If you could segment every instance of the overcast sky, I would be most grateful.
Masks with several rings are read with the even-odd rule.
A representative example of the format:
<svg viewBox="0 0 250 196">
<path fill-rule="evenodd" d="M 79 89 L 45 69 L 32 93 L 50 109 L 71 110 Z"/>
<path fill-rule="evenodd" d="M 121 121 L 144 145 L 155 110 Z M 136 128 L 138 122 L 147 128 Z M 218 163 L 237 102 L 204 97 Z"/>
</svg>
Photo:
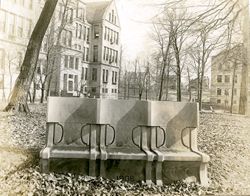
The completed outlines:
<svg viewBox="0 0 250 196">
<path fill-rule="evenodd" d="M 124 51 L 124 56 L 129 59 L 133 60 L 139 55 L 147 53 L 150 49 L 150 39 L 149 37 L 151 29 L 150 28 L 150 22 L 151 18 L 157 14 L 158 6 L 149 5 L 154 1 L 150 0 L 116 0 L 117 7 L 120 20 L 121 24 L 122 32 L 121 38 Z"/>
</svg>

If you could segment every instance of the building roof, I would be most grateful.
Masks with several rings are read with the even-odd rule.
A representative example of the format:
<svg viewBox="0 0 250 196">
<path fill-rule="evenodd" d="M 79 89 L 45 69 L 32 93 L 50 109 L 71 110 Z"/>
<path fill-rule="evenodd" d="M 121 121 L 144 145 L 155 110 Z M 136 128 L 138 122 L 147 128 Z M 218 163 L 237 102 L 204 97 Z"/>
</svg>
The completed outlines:
<svg viewBox="0 0 250 196">
<path fill-rule="evenodd" d="M 87 15 L 87 19 L 90 23 L 99 22 L 103 19 L 103 16 L 108 6 L 110 5 L 111 1 L 105 1 L 101 2 L 87 2 L 86 5 L 87 11 L 86 9 Z"/>
</svg>

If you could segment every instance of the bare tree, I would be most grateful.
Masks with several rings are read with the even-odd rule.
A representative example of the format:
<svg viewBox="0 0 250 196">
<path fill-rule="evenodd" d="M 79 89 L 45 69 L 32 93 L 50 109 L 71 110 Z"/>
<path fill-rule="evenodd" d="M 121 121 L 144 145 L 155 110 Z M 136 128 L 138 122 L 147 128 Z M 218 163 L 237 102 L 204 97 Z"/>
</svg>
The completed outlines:
<svg viewBox="0 0 250 196">
<path fill-rule="evenodd" d="M 166 67 L 167 69 L 167 85 L 168 83 L 169 70 L 170 48 L 170 38 L 169 34 L 165 30 L 163 23 L 159 22 L 158 24 L 153 24 L 154 28 L 154 35 L 152 36 L 155 42 L 156 42 L 159 49 L 159 58 L 161 66 L 160 80 L 160 84 L 159 91 L 158 100 L 160 101 L 162 100 L 163 90 L 164 83 L 166 74 Z M 166 85 L 167 91 L 168 93 L 168 89 Z"/>
<path fill-rule="evenodd" d="M 31 35 L 31 37 L 29 41 L 24 59 L 24 60 L 21 67 L 20 73 L 17 79 L 14 87 L 11 93 L 11 97 L 9 102 L 7 106 L 5 107 L 4 111 L 9 111 L 14 109 L 18 109 L 20 111 L 29 112 L 29 109 L 27 103 L 27 95 L 34 75 L 42 41 L 44 36 L 53 14 L 56 7 L 57 3 L 58 0 L 47 0 L 44 6 L 40 16 Z"/>
</svg>

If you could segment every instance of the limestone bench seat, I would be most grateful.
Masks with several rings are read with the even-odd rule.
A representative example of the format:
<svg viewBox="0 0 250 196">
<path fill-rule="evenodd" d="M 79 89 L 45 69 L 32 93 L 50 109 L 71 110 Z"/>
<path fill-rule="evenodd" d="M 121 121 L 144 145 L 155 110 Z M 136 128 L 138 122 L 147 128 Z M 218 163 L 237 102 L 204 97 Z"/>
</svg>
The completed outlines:
<svg viewBox="0 0 250 196">
<path fill-rule="evenodd" d="M 41 150 L 40 154 L 41 162 L 41 168 L 43 172 L 49 172 L 51 162 L 59 161 L 58 167 L 66 166 L 63 161 L 68 160 L 75 162 L 78 160 L 82 160 L 80 167 L 82 174 L 93 176 L 99 176 L 115 179 L 124 179 L 134 182 L 143 180 L 149 184 L 153 182 L 160 185 L 192 176 L 204 186 L 208 186 L 207 171 L 207 166 L 210 158 L 205 154 L 199 151 L 197 147 L 197 133 L 199 126 L 199 113 L 197 104 L 193 103 L 163 102 L 152 101 L 120 100 L 108 100 L 73 98 L 49 97 L 48 105 L 47 124 L 47 142 L 45 148 Z"/>
<path fill-rule="evenodd" d="M 89 147 L 77 146 L 73 146 L 69 147 L 65 146 L 55 146 L 49 149 L 50 153 L 49 158 L 76 158 L 89 159 L 90 157 Z M 112 147 L 107 149 L 108 159 L 132 160 L 147 160 L 147 154 L 139 149 L 123 148 L 116 148 Z M 200 155 L 194 152 L 188 152 L 184 151 L 182 152 L 180 151 L 176 152 L 168 150 L 163 150 L 159 151 L 163 154 L 163 161 L 202 161 L 202 159 L 206 159 L 203 161 L 207 162 L 209 161 L 209 157 L 207 155 L 203 154 Z M 97 151 L 97 155 L 96 159 L 101 159 L 101 155 L 100 157 L 101 152 Z M 155 154 L 153 160 L 157 160 L 157 155 Z M 44 151 L 46 151 L 45 148 Z"/>
</svg>

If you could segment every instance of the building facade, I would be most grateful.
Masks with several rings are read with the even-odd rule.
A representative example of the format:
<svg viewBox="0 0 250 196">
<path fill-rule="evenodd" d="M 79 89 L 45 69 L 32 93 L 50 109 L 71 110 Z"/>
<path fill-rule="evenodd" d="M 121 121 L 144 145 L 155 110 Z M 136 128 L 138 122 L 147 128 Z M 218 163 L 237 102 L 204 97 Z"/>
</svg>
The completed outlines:
<svg viewBox="0 0 250 196">
<path fill-rule="evenodd" d="M 118 81 L 120 45 L 120 26 L 116 6 L 114 1 L 88 2 L 81 0 L 59 1 L 49 27 L 45 35 L 40 52 L 37 68 L 32 87 L 30 91 L 31 97 L 43 97 L 47 95 L 58 96 L 84 96 L 100 98 L 118 98 Z M 0 25 L 6 25 L 8 30 L 5 37 L 1 34 L 1 42 L 9 42 L 6 40 L 11 39 L 12 25 L 17 35 L 24 29 L 19 28 L 19 12 L 24 12 L 24 27 L 26 34 L 25 41 L 20 41 L 22 53 L 17 52 L 18 65 L 21 65 L 29 38 L 34 25 L 36 23 L 44 4 L 44 0 L 12 0 L 1 4 L 1 13 L 6 10 L 7 14 L 6 18 L 0 17 Z M 12 64 L 17 70 L 10 86 L 1 84 L 9 83 L 5 74 L 1 81 L 5 81 L 0 83 L 5 89 L 4 94 L 8 96 L 19 72 L 18 67 L 16 67 L 17 62 Z M 1 67 L 8 65 L 7 60 L 6 53 L 13 51 L 12 48 L 17 48 L 18 42 L 16 41 L 11 48 L 4 47 L 5 51 L 4 53 L 0 47 L 0 53 Z M 12 11 L 17 14 L 13 20 L 9 12 L 15 3 L 22 7 Z M 3 62 L 2 58 L 5 58 L 5 62 Z M 13 26 L 12 20 L 15 22 Z M 9 88 L 8 92 L 5 88 Z"/>
<path fill-rule="evenodd" d="M 6 101 L 15 83 L 15 81 L 19 73 L 20 69 L 26 49 L 32 30 L 37 19 L 37 13 L 39 9 L 36 5 L 37 5 L 38 1 L 34 0 L 10 0 L 6 1 L 1 0 L 0 3 L 0 100 Z"/>
<path fill-rule="evenodd" d="M 211 95 L 210 102 L 225 109 L 233 112 L 234 113 L 239 113 L 240 98 L 241 90 L 241 82 L 243 59 L 243 49 L 242 45 L 238 45 L 229 51 L 223 51 L 212 58 L 211 73 Z"/>
</svg>

